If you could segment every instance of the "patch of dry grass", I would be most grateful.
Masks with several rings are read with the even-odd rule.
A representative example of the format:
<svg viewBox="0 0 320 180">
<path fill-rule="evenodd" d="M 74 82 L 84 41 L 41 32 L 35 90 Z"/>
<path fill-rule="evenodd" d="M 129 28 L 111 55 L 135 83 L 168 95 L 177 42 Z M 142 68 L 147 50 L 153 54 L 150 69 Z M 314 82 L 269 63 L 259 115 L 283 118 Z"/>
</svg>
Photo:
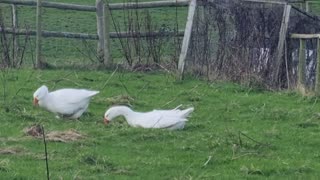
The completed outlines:
<svg viewBox="0 0 320 180">
<path fill-rule="evenodd" d="M 48 141 L 52 141 L 65 142 L 76 141 L 84 138 L 84 135 L 83 135 L 78 132 L 74 130 L 70 129 L 71 130 L 63 131 L 53 131 L 46 134 L 46 138 Z"/>
<path fill-rule="evenodd" d="M 84 135 L 83 135 L 76 131 L 72 129 L 68 129 L 70 130 L 62 131 L 52 131 L 47 133 L 46 136 L 46 140 L 49 141 L 65 142 L 76 141 L 84 138 Z M 23 132 L 27 135 L 30 136 L 38 138 L 42 138 L 43 130 L 39 124 L 35 124 L 30 127 L 24 128 Z"/>
<path fill-rule="evenodd" d="M 24 152 L 25 150 L 24 148 L 16 147 L 2 147 L 4 148 L 0 148 L 0 156 L 1 154 L 5 154 L 9 155 L 7 154 L 14 154 L 12 155 L 17 154 Z"/>
</svg>

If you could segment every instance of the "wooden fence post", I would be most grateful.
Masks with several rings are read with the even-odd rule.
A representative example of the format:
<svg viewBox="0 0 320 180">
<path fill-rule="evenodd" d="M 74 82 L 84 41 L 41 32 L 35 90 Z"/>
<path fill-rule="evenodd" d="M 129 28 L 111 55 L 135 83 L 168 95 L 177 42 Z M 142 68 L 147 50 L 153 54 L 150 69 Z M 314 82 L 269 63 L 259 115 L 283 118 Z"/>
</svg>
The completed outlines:
<svg viewBox="0 0 320 180">
<path fill-rule="evenodd" d="M 109 9 L 109 6 L 107 11 L 106 9 L 107 9 L 103 0 L 96 0 L 96 6 L 97 12 L 96 10 L 97 24 L 97 32 L 99 39 L 98 38 L 97 52 L 97 56 L 99 59 L 99 61 L 104 63 L 104 65 L 107 65 L 109 60 L 110 55 L 109 54 L 109 34 L 107 28 L 109 28 L 109 27 L 106 21 L 106 14 Z"/>
<path fill-rule="evenodd" d="M 277 50 L 275 60 L 275 73 L 273 78 L 274 82 L 278 82 L 278 77 L 280 70 L 281 61 L 283 56 L 283 51 L 284 45 L 286 38 L 287 31 L 289 19 L 290 15 L 291 5 L 284 5 L 284 9 L 281 26 L 280 28 L 278 45 L 277 46 Z"/>
<path fill-rule="evenodd" d="M 317 65 L 316 72 L 316 77 L 315 88 L 315 92 L 318 97 L 320 94 L 320 39 L 318 36 L 317 41 L 317 62 L 316 67 Z"/>
<path fill-rule="evenodd" d="M 15 33 L 17 31 L 18 27 L 17 10 L 17 6 L 13 4 L 11 5 L 12 9 L 12 24 L 13 30 L 14 32 L 12 36 L 13 40 L 13 56 L 12 67 L 16 66 L 18 61 L 18 52 L 19 48 L 18 50 L 19 44 L 18 46 L 18 41 L 17 37 Z"/>
<path fill-rule="evenodd" d="M 42 17 L 42 10 L 41 6 L 42 0 L 37 0 L 36 18 L 36 67 L 38 68 L 42 68 L 41 50 L 41 46 L 42 30 L 42 21 L 41 23 Z"/>
<path fill-rule="evenodd" d="M 110 36 L 111 18 L 111 14 L 109 4 L 109 0 L 107 0 L 107 5 L 104 6 L 105 10 L 104 18 L 105 20 L 105 47 L 104 52 L 105 54 L 104 65 L 108 65 L 108 63 L 112 62 L 111 54 L 110 49 Z"/>
<path fill-rule="evenodd" d="M 304 93 L 305 89 L 305 73 L 306 57 L 305 51 L 306 45 L 306 40 L 304 39 L 300 39 L 299 55 L 298 70 L 298 90 L 303 91 L 302 93 Z"/>
<path fill-rule="evenodd" d="M 310 11 L 309 4 L 310 3 L 306 0 L 305 3 L 305 11 L 308 12 Z"/>
<path fill-rule="evenodd" d="M 185 60 L 187 55 L 189 43 L 190 37 L 191 37 L 193 20 L 194 19 L 194 15 L 196 8 L 196 0 L 191 0 L 189 6 L 187 21 L 185 30 L 184 35 L 181 51 L 179 59 L 178 67 L 179 75 L 179 79 L 183 79 L 183 76 L 185 64 Z"/>
</svg>

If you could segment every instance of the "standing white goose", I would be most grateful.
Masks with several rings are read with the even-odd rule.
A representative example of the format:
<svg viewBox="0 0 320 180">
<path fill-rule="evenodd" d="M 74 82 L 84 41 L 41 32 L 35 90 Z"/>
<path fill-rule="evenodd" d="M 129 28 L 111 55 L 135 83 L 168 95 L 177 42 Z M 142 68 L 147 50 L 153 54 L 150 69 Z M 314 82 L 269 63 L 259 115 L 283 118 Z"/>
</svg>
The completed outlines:
<svg viewBox="0 0 320 180">
<path fill-rule="evenodd" d="M 194 109 L 193 107 L 187 108 L 189 109 L 181 110 L 179 108 L 180 106 L 174 109 L 170 110 L 155 110 L 148 112 L 136 112 L 130 109 L 129 107 L 125 106 L 114 106 L 107 110 L 104 116 L 104 123 L 107 124 L 112 120 L 117 117 L 120 116 L 124 116 L 129 125 L 134 127 L 151 128 L 166 128 L 171 130 L 182 129 L 183 129 L 188 116 Z"/>
<path fill-rule="evenodd" d="M 62 89 L 51 92 L 49 92 L 47 86 L 44 85 L 37 89 L 33 95 L 34 99 L 33 101 L 34 105 L 38 105 L 43 108 L 61 117 L 66 117 L 75 119 L 80 117 L 87 109 L 88 108 L 91 97 L 92 97 L 100 92 L 98 91 L 93 91 L 82 89 Z"/>
</svg>

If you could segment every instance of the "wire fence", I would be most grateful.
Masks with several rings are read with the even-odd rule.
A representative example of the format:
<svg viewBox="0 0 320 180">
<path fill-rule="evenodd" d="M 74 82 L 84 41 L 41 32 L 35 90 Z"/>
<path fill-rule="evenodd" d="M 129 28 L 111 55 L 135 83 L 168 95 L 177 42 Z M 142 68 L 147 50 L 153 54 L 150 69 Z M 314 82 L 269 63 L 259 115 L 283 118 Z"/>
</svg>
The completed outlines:
<svg viewBox="0 0 320 180">
<path fill-rule="evenodd" d="M 98 60 L 96 56 L 97 48 L 97 41 L 95 40 L 78 39 L 64 38 L 59 38 L 52 37 L 48 38 L 42 38 L 42 55 L 45 59 L 44 62 L 46 62 L 50 65 L 55 67 L 74 66 L 81 66 L 80 65 L 84 67 L 98 63 Z M 43 8 L 42 19 L 42 29 L 47 31 L 68 32 L 74 33 L 95 34 L 97 31 L 96 16 L 96 12 L 84 12 L 71 10 L 51 9 L 47 8 Z"/>
<path fill-rule="evenodd" d="M 209 80 L 220 79 L 243 83 L 247 85 L 265 88 L 289 88 L 297 86 L 297 59 L 299 59 L 299 41 L 295 40 L 289 38 L 291 33 L 300 33 L 311 34 L 320 32 L 320 27 L 319 20 L 308 16 L 293 8 L 290 12 L 288 28 L 286 35 L 284 51 L 279 63 L 277 60 L 277 56 L 279 52 L 279 42 L 282 23 L 284 15 L 284 5 L 275 3 L 263 3 L 240 1 L 232 1 L 213 0 L 205 2 L 207 3 L 203 6 L 198 7 L 193 28 L 192 38 L 186 67 L 188 72 L 209 78 Z M 314 88 L 315 70 L 316 61 L 315 50 L 316 46 L 315 41 L 311 40 L 307 42 L 306 58 L 307 57 L 307 84 L 310 88 Z"/>
<path fill-rule="evenodd" d="M 291 88 L 297 86 L 300 69 L 305 70 L 305 81 L 307 86 L 312 89 L 316 85 L 317 52 L 317 43 L 315 39 L 306 40 L 305 49 L 301 50 L 301 40 L 291 39 L 289 35 L 294 33 L 307 34 L 320 33 L 319 18 L 304 12 L 299 5 L 294 4 L 289 14 L 289 21 L 284 36 L 284 51 L 280 53 L 282 31 L 285 14 L 285 3 L 267 3 L 232 0 L 203 0 L 196 10 L 186 65 L 186 71 L 199 76 L 205 76 L 210 80 L 219 79 L 228 80 L 266 88 Z M 184 29 L 187 15 L 187 7 L 174 7 L 176 8 L 161 7 L 150 9 L 127 9 L 112 11 L 108 15 L 109 20 L 108 29 L 114 33 L 109 35 L 116 38 L 110 40 L 110 50 L 113 63 L 124 65 L 134 70 L 149 70 L 154 66 L 166 69 L 177 69 L 178 57 L 180 53 L 181 37 L 181 29 Z M 94 67 L 101 63 L 97 53 L 97 40 L 91 40 L 49 37 L 43 39 L 42 44 L 43 57 L 48 66 L 61 67 L 75 66 Z M 75 32 L 93 35 L 97 33 L 97 12 L 80 12 L 72 10 L 65 10 L 44 8 L 42 16 L 42 29 L 48 31 Z M 27 34 L 23 36 L 17 36 L 20 58 L 25 59 L 22 64 L 35 65 L 35 38 Z M 36 27 L 35 20 L 36 8 L 31 6 L 17 6 L 18 27 L 28 30 Z M 12 6 L 1 4 L 1 12 L 4 26 L 17 28 L 11 21 Z M 300 57 L 305 57 L 306 62 L 303 68 L 299 69 Z M 5 35 L 9 40 L 7 46 L 11 46 L 14 40 L 12 35 Z M 313 3 L 309 3 L 311 12 L 316 11 L 319 6 L 313 6 Z M 129 1 L 125 5 L 137 5 L 138 1 Z"/>
<path fill-rule="evenodd" d="M 174 8 L 169 8 L 165 7 L 161 8 L 143 9 L 128 9 L 118 10 L 106 15 L 109 21 L 108 30 L 114 32 L 110 37 L 117 37 L 110 41 L 111 57 L 114 63 L 125 64 L 125 66 L 133 67 L 140 64 L 149 64 L 153 61 L 156 65 L 162 61 L 175 66 L 180 42 L 180 37 L 172 37 L 172 35 L 176 36 L 183 35 L 179 31 L 180 27 L 184 28 L 184 23 L 177 23 L 186 17 L 186 7 L 178 7 L 178 5 Z M 48 37 L 41 40 L 41 57 L 45 67 L 58 67 L 71 66 L 94 67 L 98 66 L 102 63 L 97 54 L 97 40 Z M 61 32 L 91 34 L 92 35 L 97 34 L 97 16 L 96 12 L 84 12 L 72 10 L 60 9 L 42 8 L 41 19 L 41 30 L 51 32 Z M 2 14 L 4 21 L 3 28 L 8 27 L 14 29 L 21 28 L 32 31 L 31 35 L 36 28 L 36 8 L 32 6 L 27 6 L 17 5 L 16 8 L 18 23 L 16 27 L 14 27 L 11 13 L 12 9 L 12 5 L 1 4 Z M 27 54 L 23 55 L 25 59 L 23 64 L 28 65 L 35 65 L 35 37 L 26 35 L 13 36 L 7 32 L 7 39 L 17 38 L 19 46 L 24 46 L 20 41 L 27 41 L 27 45 L 24 47 Z M 137 5 L 138 1 L 130 1 L 124 2 L 124 6 L 131 5 Z M 144 36 L 143 33 L 147 33 L 151 34 L 155 32 L 158 34 Z M 124 31 L 128 35 L 121 37 Z"/>
<path fill-rule="evenodd" d="M 273 4 L 231 1 L 209 1 L 206 6 L 200 7 L 197 10 L 195 24 L 193 28 L 192 40 L 190 45 L 192 50 L 188 56 L 189 58 L 187 67 L 191 68 L 190 70 L 197 73 L 206 75 L 208 79 L 227 79 L 233 81 L 259 85 L 267 85 L 271 86 L 272 82 L 272 70 L 275 69 L 275 58 L 279 36 L 280 29 L 283 11 L 283 6 L 278 4 Z"/>
<path fill-rule="evenodd" d="M 305 41 L 305 47 L 301 49 L 301 38 L 300 40 L 288 38 L 287 41 L 287 46 L 288 44 L 286 55 L 288 67 L 287 77 L 287 83 L 293 87 L 298 86 L 299 72 L 299 62 L 303 59 L 305 59 L 305 63 L 302 64 L 304 74 L 302 78 L 305 83 L 306 88 L 311 89 L 315 88 L 316 75 L 317 57 L 318 57 L 317 52 L 317 38 L 302 40 Z M 320 20 L 314 17 L 310 17 L 309 14 L 305 14 L 297 8 L 293 8 L 290 18 L 290 22 L 288 28 L 288 34 L 292 34 L 296 33 L 303 34 L 315 34 L 320 32 Z M 303 57 L 302 59 L 299 57 Z"/>
</svg>

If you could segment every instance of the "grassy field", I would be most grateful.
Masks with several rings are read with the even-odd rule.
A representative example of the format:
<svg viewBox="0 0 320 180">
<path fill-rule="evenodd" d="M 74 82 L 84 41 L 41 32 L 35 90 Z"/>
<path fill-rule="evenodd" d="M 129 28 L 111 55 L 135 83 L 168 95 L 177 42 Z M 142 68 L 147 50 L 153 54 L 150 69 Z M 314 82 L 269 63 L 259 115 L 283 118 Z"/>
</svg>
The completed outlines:
<svg viewBox="0 0 320 180">
<path fill-rule="evenodd" d="M 84 138 L 73 141 L 61 142 L 48 140 L 47 146 L 51 179 L 222 179 L 317 179 L 320 175 L 320 154 L 318 150 L 320 142 L 320 104 L 316 97 L 304 97 L 288 92 L 270 92 L 255 88 L 249 88 L 229 83 L 218 82 L 212 83 L 189 77 L 182 81 L 176 81 L 172 75 L 160 72 L 148 73 L 131 73 L 120 70 L 114 73 L 107 71 L 71 70 L 66 68 L 59 70 L 33 70 L 29 69 L 13 70 L 0 70 L 0 79 L 0 179 L 46 179 L 44 147 L 42 139 L 27 136 L 23 130 L 37 123 L 43 125 L 46 132 L 75 130 Z M 195 109 L 184 130 L 176 131 L 142 129 L 129 127 L 123 118 L 119 118 L 106 127 L 103 123 L 103 115 L 106 109 L 113 104 L 129 104 L 138 111 L 173 108 L 181 104 L 185 107 L 194 106 Z M 91 102 L 88 113 L 84 114 L 79 120 L 56 119 L 53 114 L 32 105 L 32 93 L 44 83 L 52 90 L 67 87 L 92 89 L 101 91 Z M 75 32 L 95 33 L 95 14 L 55 10 L 45 11 L 45 30 L 59 30 Z M 45 58 L 49 63 L 56 65 L 88 61 L 88 57 L 80 53 L 75 44 L 84 49 L 79 41 L 56 39 L 45 39 L 43 47 L 46 51 Z M 153 18 L 160 26 L 165 23 L 173 27 L 172 20 L 175 16 L 175 9 L 160 8 L 152 11 L 157 12 Z M 35 9 L 30 7 L 20 7 L 21 27 L 28 23 L 34 28 Z M 123 57 L 118 42 L 112 40 L 112 55 L 114 59 Z M 179 10 L 179 26 L 183 28 L 186 15 L 186 7 Z M 28 44 L 27 61 L 31 61 L 34 48 Z M 67 2 L 94 5 L 86 0 L 71 0 Z M 114 15 L 121 21 L 123 12 Z M 118 0 L 114 0 L 110 2 L 123 2 Z M 94 47 L 96 42 L 90 42 Z"/>
<path fill-rule="evenodd" d="M 54 131 L 64 131 L 72 129 L 83 135 L 83 139 L 65 143 L 61 142 L 49 141 L 47 145 L 48 151 L 50 173 L 51 179 L 214 179 L 255 179 L 259 178 L 284 179 L 315 179 L 320 176 L 319 170 L 320 166 L 319 159 L 320 104 L 317 98 L 308 98 L 299 96 L 294 93 L 278 92 L 268 92 L 226 83 L 209 83 L 188 77 L 184 82 L 177 82 L 171 75 L 160 73 L 151 73 L 147 74 L 122 72 L 118 71 L 114 75 L 107 71 L 77 71 L 55 70 L 39 71 L 27 70 L 10 70 L 2 73 L 0 96 L 1 109 L 0 114 L 0 175 L 1 179 L 46 179 L 46 172 L 44 154 L 44 145 L 41 139 L 25 135 L 23 129 L 37 123 L 43 125 L 47 133 Z M 114 103 L 130 103 L 135 110 L 142 111 L 163 108 L 173 108 L 182 103 L 186 107 L 194 105 L 195 109 L 184 130 L 179 131 L 152 130 L 129 127 L 122 117 L 114 121 L 108 126 L 103 125 L 103 116 L 105 109 Z M 64 119 L 56 119 L 54 115 L 32 105 L 32 94 L 42 84 L 48 85 L 49 89 L 58 89 L 64 87 L 88 88 L 102 91 L 92 101 L 89 108 L 89 112 L 76 121 Z"/>
</svg>

